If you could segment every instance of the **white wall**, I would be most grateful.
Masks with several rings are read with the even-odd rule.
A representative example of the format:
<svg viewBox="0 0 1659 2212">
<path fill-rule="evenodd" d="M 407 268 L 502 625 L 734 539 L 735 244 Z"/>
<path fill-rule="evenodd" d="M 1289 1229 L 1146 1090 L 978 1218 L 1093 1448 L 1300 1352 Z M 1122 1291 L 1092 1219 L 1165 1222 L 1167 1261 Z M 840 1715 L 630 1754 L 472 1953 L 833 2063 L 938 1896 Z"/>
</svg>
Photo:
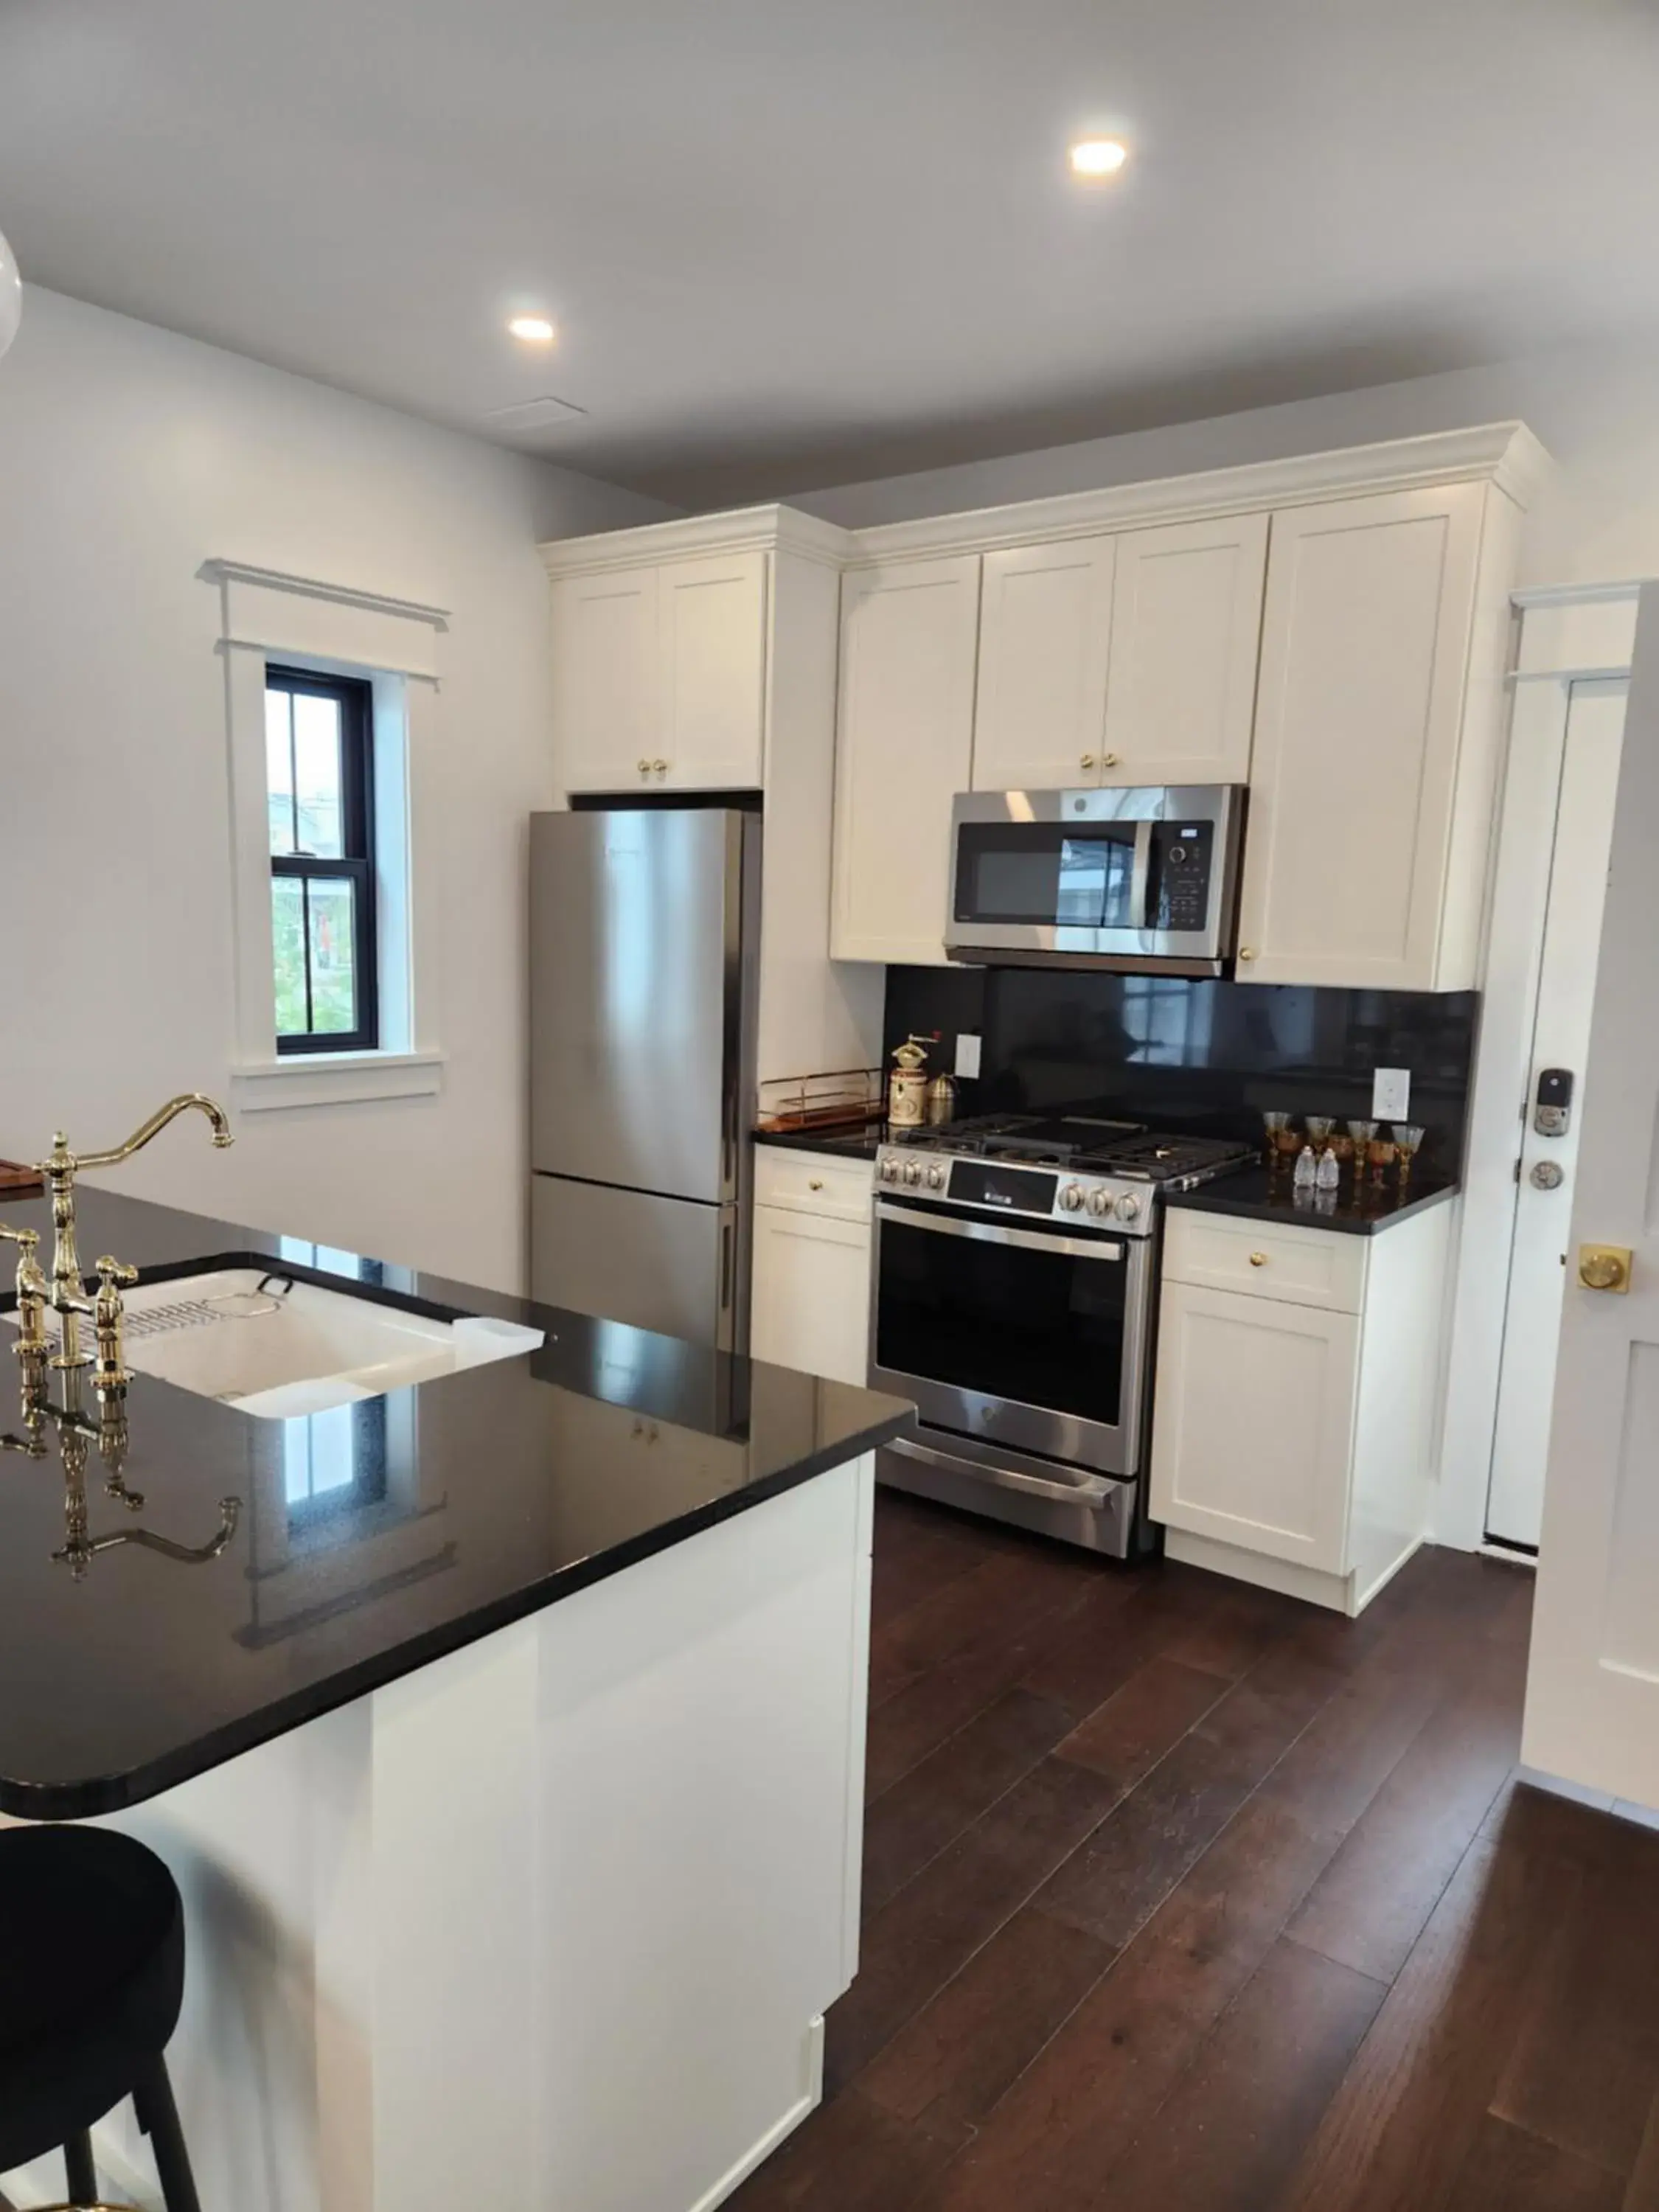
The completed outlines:
<svg viewBox="0 0 1659 2212">
<path fill-rule="evenodd" d="M 845 526 L 857 527 L 1520 417 L 1545 441 L 1559 465 L 1555 482 L 1530 519 L 1522 552 L 1522 582 L 1583 581 L 1659 574 L 1659 343 L 1559 349 L 1492 365 L 1203 421 L 818 491 L 780 483 L 771 494 Z"/>
<path fill-rule="evenodd" d="M 232 1152 L 214 1153 L 194 1120 L 170 1131 L 118 1175 L 135 1193 L 511 1288 L 521 1279 L 525 1144 L 524 857 L 526 814 L 550 802 L 545 584 L 537 540 L 654 519 L 670 509 L 137 322 L 30 287 L 18 341 L 0 367 L 0 1156 L 39 1158 L 59 1124 L 86 1150 L 115 1143 L 162 1098 L 185 1087 L 226 1094 L 234 1040 L 225 715 L 216 591 L 196 573 L 220 556 L 443 606 L 453 617 L 442 642 L 444 932 L 441 1041 L 450 1055 L 440 1097 L 243 1115 Z"/>
</svg>

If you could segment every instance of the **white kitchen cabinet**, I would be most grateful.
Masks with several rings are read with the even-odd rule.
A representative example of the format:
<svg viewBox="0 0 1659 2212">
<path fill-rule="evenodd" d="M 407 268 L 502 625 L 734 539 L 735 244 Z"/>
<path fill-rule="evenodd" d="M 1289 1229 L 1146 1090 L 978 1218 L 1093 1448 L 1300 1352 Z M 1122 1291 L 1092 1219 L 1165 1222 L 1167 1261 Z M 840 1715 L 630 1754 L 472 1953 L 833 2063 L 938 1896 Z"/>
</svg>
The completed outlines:
<svg viewBox="0 0 1659 2212">
<path fill-rule="evenodd" d="M 1167 1223 L 1153 1416 L 1150 1504 L 1172 1557 L 1356 1614 L 1419 1546 L 1427 1530 L 1442 1347 L 1441 1318 L 1452 1206 L 1446 1201 L 1365 1236 L 1171 1208 Z"/>
<path fill-rule="evenodd" d="M 762 783 L 767 633 L 767 555 L 750 548 L 640 567 L 556 577 L 552 585 L 555 737 L 562 781 L 568 791 L 756 788 Z"/>
<path fill-rule="evenodd" d="M 659 580 L 655 567 L 640 567 L 559 578 L 551 585 L 553 714 L 562 782 L 571 791 L 619 790 L 643 786 L 659 750 Z"/>
<path fill-rule="evenodd" d="M 1249 774 L 1268 533 L 1266 514 L 1247 514 L 1127 533 L 1116 540 L 1109 666 L 1100 781 L 1109 785 L 1198 785 L 1245 782 Z"/>
<path fill-rule="evenodd" d="M 977 555 L 940 560 L 898 562 L 852 570 L 843 576 L 830 952 L 834 958 L 918 964 L 943 964 L 952 796 L 969 788 L 972 747 L 980 574 Z"/>
<path fill-rule="evenodd" d="M 1462 483 L 1307 506 L 1273 517 L 1239 930 L 1240 980 L 1391 989 L 1463 989 L 1475 984 L 1488 846 L 1502 738 L 1498 684 L 1516 510 L 1498 490 L 1480 483 Z"/>
<path fill-rule="evenodd" d="M 867 1376 L 873 1173 L 871 1164 L 765 1146 L 756 1152 L 750 1350 L 756 1359 L 861 1386 Z"/>
<path fill-rule="evenodd" d="M 1047 789 L 1097 783 L 1100 779 L 1112 628 L 1115 541 L 1109 536 L 997 550 L 984 556 L 981 598 L 977 702 L 975 715 L 971 781 L 974 790 Z"/>
</svg>

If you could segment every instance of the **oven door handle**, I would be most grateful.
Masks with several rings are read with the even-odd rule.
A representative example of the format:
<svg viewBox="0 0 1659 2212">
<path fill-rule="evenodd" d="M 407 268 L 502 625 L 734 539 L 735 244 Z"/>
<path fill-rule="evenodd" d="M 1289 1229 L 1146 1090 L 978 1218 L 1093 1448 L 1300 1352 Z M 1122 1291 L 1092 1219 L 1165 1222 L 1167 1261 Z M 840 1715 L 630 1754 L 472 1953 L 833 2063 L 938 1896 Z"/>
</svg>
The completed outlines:
<svg viewBox="0 0 1659 2212">
<path fill-rule="evenodd" d="M 878 1219 L 891 1221 L 932 1233 L 945 1234 L 981 1242 L 1090 1260 L 1121 1261 L 1125 1251 L 1121 1243 L 1103 1240 L 1099 1242 L 963 1220 L 951 1217 L 931 1216 L 920 1210 L 878 1200 L 876 1209 Z"/>
<path fill-rule="evenodd" d="M 1149 897 L 1153 823 L 1150 817 L 1137 821 L 1133 844 L 1131 890 L 1132 928 L 1144 933 L 1152 927 L 1147 913 Z"/>
<path fill-rule="evenodd" d="M 906 1435 L 893 1439 L 886 1449 L 949 1473 L 969 1475 L 1001 1487 L 1053 1501 L 1101 1510 L 1124 1485 L 1095 1474 L 1080 1475 L 1075 1481 L 1044 1480 L 1005 1466 L 994 1466 L 933 1449 Z"/>
</svg>

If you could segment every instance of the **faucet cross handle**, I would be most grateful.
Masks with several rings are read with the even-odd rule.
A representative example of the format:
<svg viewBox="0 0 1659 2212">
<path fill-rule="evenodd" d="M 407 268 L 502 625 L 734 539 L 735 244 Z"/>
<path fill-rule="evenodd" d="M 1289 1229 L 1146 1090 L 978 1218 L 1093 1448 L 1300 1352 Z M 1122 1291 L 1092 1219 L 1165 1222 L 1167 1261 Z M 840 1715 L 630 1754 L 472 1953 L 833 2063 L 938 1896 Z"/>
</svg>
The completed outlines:
<svg viewBox="0 0 1659 2212">
<path fill-rule="evenodd" d="M 32 1229 L 17 1230 L 0 1223 L 0 1240 L 14 1243 L 20 1248 L 15 1284 L 20 1334 L 15 1348 L 21 1358 L 43 1350 L 46 1343 L 44 1317 L 49 1287 L 38 1260 L 39 1233 Z"/>
<path fill-rule="evenodd" d="M 123 1390 L 132 1377 L 125 1366 L 123 1340 L 124 1306 L 120 1286 L 137 1281 L 138 1269 L 106 1255 L 100 1257 L 95 1265 L 100 1287 L 92 1305 L 98 1355 L 93 1384 L 100 1393 Z"/>
</svg>

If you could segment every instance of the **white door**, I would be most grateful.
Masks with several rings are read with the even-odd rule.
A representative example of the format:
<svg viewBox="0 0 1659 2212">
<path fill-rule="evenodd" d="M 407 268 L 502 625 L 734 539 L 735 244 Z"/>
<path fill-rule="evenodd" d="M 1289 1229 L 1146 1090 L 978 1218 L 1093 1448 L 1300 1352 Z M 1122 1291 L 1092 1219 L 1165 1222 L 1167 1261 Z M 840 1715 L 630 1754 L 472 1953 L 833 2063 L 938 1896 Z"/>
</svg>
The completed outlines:
<svg viewBox="0 0 1659 2212">
<path fill-rule="evenodd" d="M 867 1220 L 853 1222 L 762 1205 L 754 1209 L 754 1253 L 750 1349 L 754 1358 L 861 1387 L 867 1377 L 872 1231 Z"/>
<path fill-rule="evenodd" d="M 975 790 L 1051 789 L 1099 782 L 1113 617 L 1114 539 L 1097 538 L 995 550 L 984 556 L 972 774 Z"/>
<path fill-rule="evenodd" d="M 1522 1755 L 1527 1765 L 1614 1799 L 1659 1808 L 1659 587 L 1647 585 L 1641 594 L 1585 1077 Z M 1615 1273 L 1593 1258 L 1591 1247 L 1629 1249 L 1626 1289 L 1588 1287 Z"/>
<path fill-rule="evenodd" d="M 1329 1572 L 1346 1572 L 1349 1487 L 1360 1333 L 1359 1316 L 1248 1294 L 1166 1280 L 1161 1297 L 1150 1502 L 1152 1516 L 1169 1526 Z"/>
<path fill-rule="evenodd" d="M 1273 517 L 1240 916 L 1239 980 L 1395 989 L 1451 988 L 1440 975 L 1439 954 L 1486 488 L 1468 483 L 1322 503 Z"/>
<path fill-rule="evenodd" d="M 1128 533 L 1117 539 L 1102 780 L 1109 785 L 1195 785 L 1247 782 L 1250 763 L 1268 533 L 1268 517 L 1258 514 Z"/>
<path fill-rule="evenodd" d="M 880 565 L 849 572 L 843 577 L 835 805 L 831 957 L 840 959 L 943 965 L 953 795 L 968 789 L 973 732 L 980 573 L 979 556 Z"/>
<path fill-rule="evenodd" d="M 1565 728 L 1528 1085 L 1521 1109 L 1522 1134 L 1486 1522 L 1490 1539 L 1535 1550 L 1539 1545 L 1556 1357 L 1569 1255 L 1586 1061 L 1625 716 L 1626 684 L 1610 680 L 1572 686 Z M 1543 1071 L 1565 1069 L 1574 1077 L 1574 1097 L 1565 1133 L 1547 1135 L 1534 1126 L 1538 1083 Z"/>
<path fill-rule="evenodd" d="M 759 550 L 666 562 L 658 573 L 662 696 L 659 740 L 653 752 L 653 783 L 685 789 L 757 788 L 761 786 L 765 667 L 767 556 Z"/>
<path fill-rule="evenodd" d="M 652 762 L 659 755 L 658 570 L 641 568 L 559 579 L 551 589 L 554 733 L 557 773 L 565 791 L 619 791 L 646 787 L 652 777 Z"/>
</svg>

